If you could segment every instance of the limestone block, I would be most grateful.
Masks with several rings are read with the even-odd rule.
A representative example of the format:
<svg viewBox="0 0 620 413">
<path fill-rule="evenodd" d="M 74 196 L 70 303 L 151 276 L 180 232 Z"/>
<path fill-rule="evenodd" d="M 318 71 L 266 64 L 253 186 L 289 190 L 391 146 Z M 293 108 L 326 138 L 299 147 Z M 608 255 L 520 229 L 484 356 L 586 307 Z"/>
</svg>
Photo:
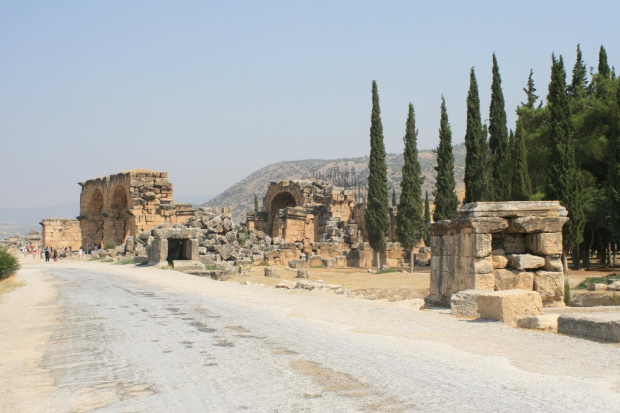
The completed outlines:
<svg viewBox="0 0 620 413">
<path fill-rule="evenodd" d="M 492 273 L 493 271 L 493 261 L 491 256 L 486 256 L 488 257 L 475 259 L 474 263 L 475 273 L 478 274 L 485 274 Z"/>
<path fill-rule="evenodd" d="M 493 265 L 493 269 L 503 269 L 507 267 L 508 263 L 508 259 L 503 255 L 493 255 L 492 258 Z"/>
<path fill-rule="evenodd" d="M 505 247 L 503 248 L 506 254 L 520 254 L 524 253 L 526 249 L 525 238 L 525 234 L 508 234 L 504 239 L 503 246 Z"/>
<path fill-rule="evenodd" d="M 529 254 L 512 254 L 507 256 L 511 267 L 521 270 L 526 269 L 534 269 L 543 267 L 545 264 L 545 258 Z"/>
<path fill-rule="evenodd" d="M 614 342 L 620 342 L 620 313 L 616 312 L 608 312 L 606 313 L 595 313 L 567 314 L 561 315 L 558 319 L 558 332 L 564 334 Z"/>
<path fill-rule="evenodd" d="M 475 274 L 475 283 L 474 288 L 478 290 L 494 290 L 495 282 L 495 278 L 493 273 L 486 274 Z"/>
<path fill-rule="evenodd" d="M 343 268 L 347 267 L 347 260 L 346 256 L 338 256 L 334 258 L 335 260 L 335 262 L 334 267 L 339 268 Z"/>
<path fill-rule="evenodd" d="M 473 227 L 476 233 L 481 234 L 486 234 L 500 232 L 508 227 L 508 221 L 505 219 L 497 217 L 480 217 L 478 218 L 470 218 L 471 222 L 471 227 Z"/>
<path fill-rule="evenodd" d="M 152 261 L 166 261 L 168 256 L 168 240 L 166 239 L 158 238 L 153 241 L 153 247 L 151 251 L 153 255 Z"/>
<path fill-rule="evenodd" d="M 480 258 L 489 256 L 492 252 L 492 242 L 493 238 L 491 234 L 475 234 L 475 251 L 474 255 L 476 258 Z"/>
<path fill-rule="evenodd" d="M 206 269 L 204 264 L 199 261 L 189 260 L 173 260 L 172 265 L 173 269 L 180 271 L 203 271 Z"/>
<path fill-rule="evenodd" d="M 522 318 L 517 320 L 517 325 L 519 328 L 540 330 L 551 331 L 557 332 L 558 328 L 558 319 L 561 314 L 541 314 L 541 315 L 529 317 Z"/>
<path fill-rule="evenodd" d="M 199 251 L 199 243 L 198 239 L 192 239 L 188 240 L 188 250 L 187 248 L 188 255 L 187 257 L 189 260 L 198 261 L 200 256 Z"/>
<path fill-rule="evenodd" d="M 564 225 L 568 219 L 567 217 L 553 217 L 532 216 L 511 218 L 508 230 L 509 232 L 528 233 L 554 233 L 561 232 Z"/>
<path fill-rule="evenodd" d="M 564 306 L 563 297 L 564 299 L 564 274 L 561 272 L 538 271 L 535 275 L 534 282 L 534 290 L 538 292 L 541 296 L 545 307 L 558 306 Z"/>
<path fill-rule="evenodd" d="M 307 265 L 311 267 L 322 266 L 323 266 L 323 257 L 319 255 L 315 255 L 308 258 Z"/>
<path fill-rule="evenodd" d="M 293 289 L 296 285 L 296 283 L 291 281 L 285 280 L 283 280 L 276 284 L 275 287 L 276 288 Z"/>
<path fill-rule="evenodd" d="M 545 264 L 543 268 L 545 271 L 556 272 L 563 272 L 563 266 L 562 261 L 560 258 L 547 256 L 545 258 Z"/>
<path fill-rule="evenodd" d="M 474 290 L 464 290 L 452 295 L 450 300 L 452 314 L 459 317 L 470 318 L 479 318 L 480 316 L 478 309 L 478 297 L 482 294 L 486 293 L 488 291 Z"/>
<path fill-rule="evenodd" d="M 619 281 L 615 281 L 607 286 L 607 290 L 610 291 L 620 291 L 620 279 Z"/>
<path fill-rule="evenodd" d="M 512 290 L 487 292 L 478 296 L 478 310 L 481 318 L 502 321 L 507 324 L 513 326 L 517 326 L 517 320 L 522 318 L 540 315 L 543 308 L 541 297 L 537 292 L 515 289 Z"/>
<path fill-rule="evenodd" d="M 309 271 L 305 270 L 299 269 L 296 274 L 296 278 L 309 278 Z"/>
<path fill-rule="evenodd" d="M 534 282 L 534 273 L 530 272 L 505 269 L 498 269 L 493 271 L 495 282 L 495 290 L 499 291 L 516 289 L 529 290 L 533 290 Z"/>
<path fill-rule="evenodd" d="M 304 260 L 300 259 L 298 260 L 290 260 L 288 261 L 288 265 L 289 267 L 294 269 L 301 268 L 305 268 L 307 264 L 308 263 Z"/>
<path fill-rule="evenodd" d="M 280 276 L 276 273 L 275 268 L 271 267 L 265 267 L 264 270 L 264 276 L 266 277 L 270 277 L 279 278 Z"/>
<path fill-rule="evenodd" d="M 538 255 L 553 256 L 557 257 L 561 255 L 563 251 L 562 240 L 562 233 L 536 233 L 534 234 L 528 234 L 525 239 L 526 241 L 526 248 L 533 253 Z"/>
</svg>

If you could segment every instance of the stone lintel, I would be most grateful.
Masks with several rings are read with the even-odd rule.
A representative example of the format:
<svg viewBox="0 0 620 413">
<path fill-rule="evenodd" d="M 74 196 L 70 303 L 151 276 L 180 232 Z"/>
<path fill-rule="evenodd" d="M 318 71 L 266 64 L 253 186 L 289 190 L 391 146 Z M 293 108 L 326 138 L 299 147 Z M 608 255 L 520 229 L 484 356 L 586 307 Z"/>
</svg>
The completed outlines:
<svg viewBox="0 0 620 413">
<path fill-rule="evenodd" d="M 479 217 L 496 217 L 507 218 L 533 216 L 544 217 L 567 217 L 567 210 L 560 205 L 559 201 L 509 201 L 507 202 L 477 202 L 464 205 L 459 211 L 458 218 Z"/>
</svg>

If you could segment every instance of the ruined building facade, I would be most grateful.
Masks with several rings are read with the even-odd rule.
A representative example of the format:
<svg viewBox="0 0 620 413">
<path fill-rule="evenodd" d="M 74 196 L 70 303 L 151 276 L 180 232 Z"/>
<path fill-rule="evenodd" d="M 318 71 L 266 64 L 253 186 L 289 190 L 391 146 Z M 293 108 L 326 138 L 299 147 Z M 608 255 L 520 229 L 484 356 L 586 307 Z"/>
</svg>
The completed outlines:
<svg viewBox="0 0 620 413">
<path fill-rule="evenodd" d="M 80 222 L 81 238 L 81 244 L 84 248 L 88 245 L 99 245 L 111 241 L 118 245 L 122 244 L 130 236 L 136 237 L 141 231 L 153 228 L 165 223 L 183 223 L 192 216 L 194 212 L 191 205 L 175 203 L 172 198 L 173 188 L 172 183 L 168 179 L 168 173 L 145 170 L 133 170 L 78 183 L 82 188 L 80 199 L 80 214 L 77 218 Z"/>
<path fill-rule="evenodd" d="M 286 180 L 278 182 L 271 182 L 264 198 L 262 208 L 258 213 L 250 212 L 247 218 L 248 230 L 256 229 L 263 232 L 273 238 L 280 237 L 286 243 L 301 243 L 308 245 L 315 242 L 333 240 L 338 242 L 359 243 L 363 236 L 364 229 L 357 224 L 363 221 L 364 209 L 364 204 L 356 204 L 353 191 L 337 187 L 325 181 L 311 180 Z"/>
</svg>

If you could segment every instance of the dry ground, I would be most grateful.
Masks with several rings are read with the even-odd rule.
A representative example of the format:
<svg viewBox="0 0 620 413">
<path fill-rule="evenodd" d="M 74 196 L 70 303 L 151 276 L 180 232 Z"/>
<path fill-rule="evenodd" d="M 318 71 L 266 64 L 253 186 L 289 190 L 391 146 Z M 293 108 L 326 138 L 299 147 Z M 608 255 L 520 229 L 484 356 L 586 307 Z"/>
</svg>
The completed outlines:
<svg viewBox="0 0 620 413">
<path fill-rule="evenodd" d="M 327 284 L 334 284 L 342 286 L 342 288 L 351 290 L 353 294 L 362 297 L 374 299 L 386 299 L 390 301 L 396 301 L 414 298 L 423 298 L 429 294 L 430 278 L 429 267 L 417 269 L 413 274 L 407 270 L 399 270 L 394 272 L 378 274 L 370 273 L 366 269 L 354 268 L 306 268 L 310 275 L 310 280 L 320 280 Z M 264 266 L 254 266 L 242 276 L 231 277 L 228 281 L 241 282 L 246 282 L 269 285 L 275 285 L 282 280 L 299 281 L 296 277 L 297 270 L 293 270 L 282 266 L 273 266 L 280 278 L 264 277 Z"/>
</svg>

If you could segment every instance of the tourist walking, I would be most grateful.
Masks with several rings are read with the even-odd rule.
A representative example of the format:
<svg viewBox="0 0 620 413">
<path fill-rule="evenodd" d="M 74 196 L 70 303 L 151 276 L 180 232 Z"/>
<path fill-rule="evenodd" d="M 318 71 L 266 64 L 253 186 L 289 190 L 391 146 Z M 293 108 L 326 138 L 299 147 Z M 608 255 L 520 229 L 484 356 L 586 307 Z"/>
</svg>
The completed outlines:
<svg viewBox="0 0 620 413">
<path fill-rule="evenodd" d="M 79 260 L 81 260 L 83 255 L 83 250 L 81 246 L 80 246 L 79 250 L 78 254 L 79 252 Z"/>
<path fill-rule="evenodd" d="M 53 249 L 53 258 L 55 262 L 58 262 L 59 258 L 59 253 L 57 249 Z"/>
</svg>

